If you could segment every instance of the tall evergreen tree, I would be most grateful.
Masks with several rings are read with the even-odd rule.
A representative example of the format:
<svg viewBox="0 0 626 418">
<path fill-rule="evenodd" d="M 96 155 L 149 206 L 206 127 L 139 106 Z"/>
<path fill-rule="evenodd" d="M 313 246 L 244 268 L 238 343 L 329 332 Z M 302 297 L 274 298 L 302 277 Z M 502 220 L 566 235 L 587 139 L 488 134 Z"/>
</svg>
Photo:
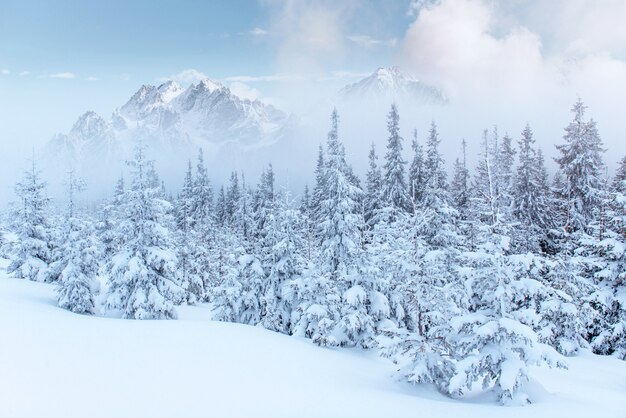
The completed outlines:
<svg viewBox="0 0 626 418">
<path fill-rule="evenodd" d="M 140 142 L 135 149 L 134 158 L 128 163 L 132 170 L 132 184 L 123 197 L 123 218 L 119 223 L 116 231 L 120 239 L 120 248 L 103 270 L 108 279 L 108 290 L 106 304 L 107 309 L 121 313 L 123 318 L 140 319 L 171 319 L 177 317 L 173 304 L 182 301 L 183 293 L 177 282 L 176 268 L 178 260 L 172 247 L 172 239 L 167 226 L 170 222 L 168 218 L 169 203 L 162 198 L 159 185 L 154 183 L 151 173 L 155 172 L 152 161 L 146 160 L 144 145 Z"/>
<path fill-rule="evenodd" d="M 24 278 L 39 281 L 44 281 L 48 280 L 47 272 L 51 258 L 52 245 L 50 241 L 49 207 L 51 199 L 46 195 L 46 184 L 42 179 L 33 156 L 32 164 L 29 170 L 24 171 L 22 180 L 17 183 L 15 191 L 20 199 L 20 205 L 16 209 L 13 217 L 18 239 L 14 257 L 7 268 L 7 272 L 18 278 Z"/>
<path fill-rule="evenodd" d="M 411 206 L 406 184 L 405 167 L 406 162 L 402 156 L 402 138 L 399 132 L 399 116 L 396 104 L 392 104 L 388 117 L 387 127 L 389 134 L 387 142 L 387 152 L 385 156 L 384 173 L 382 188 L 383 202 L 388 206 L 401 211 L 408 211 Z"/>
<path fill-rule="evenodd" d="M 409 193 L 414 206 L 420 203 L 427 179 L 425 174 L 423 148 L 418 141 L 417 129 L 414 129 L 412 142 L 413 158 L 409 170 Z"/>
<path fill-rule="evenodd" d="M 602 176 L 604 164 L 602 159 L 603 145 L 597 130 L 596 123 L 593 119 L 586 121 L 585 116 L 586 107 L 580 99 L 573 106 L 572 111 L 574 118 L 565 129 L 564 144 L 555 146 L 561 155 L 554 160 L 558 163 L 564 178 L 564 190 L 560 191 L 566 197 L 566 216 L 564 228 L 567 234 L 580 230 L 586 227 L 593 218 L 594 209 L 599 202 L 602 188 Z"/>
<path fill-rule="evenodd" d="M 336 278 L 347 273 L 353 267 L 359 247 L 361 222 L 356 201 L 363 192 L 353 184 L 349 176 L 350 170 L 345 158 L 345 149 L 338 136 L 338 112 L 334 109 L 331 116 L 331 129 L 328 135 L 327 146 L 327 156 L 325 173 L 325 198 L 321 203 L 323 217 L 320 224 L 321 247 L 323 271 Z"/>
<path fill-rule="evenodd" d="M 377 163 L 378 156 L 376 155 L 375 146 L 373 143 L 369 153 L 369 167 L 366 176 L 366 192 L 364 202 L 364 220 L 370 229 L 373 227 L 376 221 L 375 216 L 382 206 L 381 194 L 382 182 L 382 175 Z"/>
<path fill-rule="evenodd" d="M 456 158 L 453 168 L 452 180 L 450 184 L 450 196 L 453 207 L 459 212 L 460 219 L 464 221 L 467 217 L 467 213 L 469 208 L 469 171 L 467 167 L 466 149 L 467 145 L 465 139 L 462 139 L 461 158 Z"/>
</svg>

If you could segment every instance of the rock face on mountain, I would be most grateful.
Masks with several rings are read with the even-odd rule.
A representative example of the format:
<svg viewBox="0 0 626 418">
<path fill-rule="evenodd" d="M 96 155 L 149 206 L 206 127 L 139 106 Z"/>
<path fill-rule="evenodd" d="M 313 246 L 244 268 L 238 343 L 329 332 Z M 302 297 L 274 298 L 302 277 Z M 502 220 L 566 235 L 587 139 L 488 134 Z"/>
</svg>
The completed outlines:
<svg viewBox="0 0 626 418">
<path fill-rule="evenodd" d="M 184 89 L 174 81 L 168 81 L 158 86 L 144 85 L 120 108 L 115 110 L 109 121 L 91 111 L 81 115 L 69 133 L 56 135 L 48 144 L 45 154 L 51 154 L 73 162 L 94 157 L 100 160 L 127 153 L 135 139 L 143 139 L 149 147 L 162 148 L 183 153 L 190 149 L 204 148 L 210 151 L 226 145 L 230 148 L 248 149 L 270 144 L 280 139 L 293 123 L 293 118 L 270 105 L 241 98 L 232 93 L 229 88 L 206 78 Z"/>
<path fill-rule="evenodd" d="M 345 86 L 339 93 L 341 99 L 349 101 L 352 100 L 376 100 L 381 99 L 406 101 L 414 104 L 435 105 L 439 105 L 447 103 L 447 99 L 441 90 L 426 84 L 410 76 L 404 74 L 396 67 L 386 68 L 380 67 L 371 75 L 355 83 Z"/>
<path fill-rule="evenodd" d="M 131 155 L 134 146 L 140 139 L 147 148 L 149 157 L 156 159 L 159 170 L 165 178 L 176 184 L 181 169 L 188 159 L 195 159 L 199 148 L 203 149 L 206 161 L 223 164 L 234 169 L 247 167 L 252 158 L 262 156 L 265 163 L 270 159 L 278 142 L 284 145 L 294 137 L 293 132 L 297 125 L 296 119 L 269 105 L 257 100 L 252 101 L 238 97 L 227 87 L 215 81 L 205 79 L 184 88 L 172 80 L 158 86 L 142 85 L 124 105 L 114 111 L 108 121 L 91 110 L 80 116 L 69 132 L 55 135 L 40 152 L 44 170 L 61 182 L 66 170 L 73 169 L 87 180 L 94 193 L 104 193 L 121 173 L 125 171 L 125 162 Z"/>
</svg>

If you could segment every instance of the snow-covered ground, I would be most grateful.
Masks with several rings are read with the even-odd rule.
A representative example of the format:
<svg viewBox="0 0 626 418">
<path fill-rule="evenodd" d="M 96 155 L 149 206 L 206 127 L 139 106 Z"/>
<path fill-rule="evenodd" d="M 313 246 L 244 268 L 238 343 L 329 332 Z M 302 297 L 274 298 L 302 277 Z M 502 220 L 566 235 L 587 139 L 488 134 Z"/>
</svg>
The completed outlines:
<svg viewBox="0 0 626 418">
<path fill-rule="evenodd" d="M 397 382 L 394 377 L 394 365 L 370 352 L 356 350 L 319 348 L 308 341 L 249 326 L 211 321 L 208 307 L 186 307 L 179 309 L 180 321 L 134 321 L 76 315 L 56 307 L 54 289 L 51 285 L 7 278 L 2 268 L 0 277 L 0 417 L 124 418 L 191 417 L 324 417 L 435 417 L 534 417 L 593 417 L 612 418 L 626 417 L 626 362 L 587 354 L 568 360 L 569 370 L 533 370 L 532 375 L 542 383 L 532 382 L 528 391 L 536 402 L 526 407 L 504 407 L 485 397 L 468 401 L 450 400 L 428 387 L 419 387 Z"/>
</svg>

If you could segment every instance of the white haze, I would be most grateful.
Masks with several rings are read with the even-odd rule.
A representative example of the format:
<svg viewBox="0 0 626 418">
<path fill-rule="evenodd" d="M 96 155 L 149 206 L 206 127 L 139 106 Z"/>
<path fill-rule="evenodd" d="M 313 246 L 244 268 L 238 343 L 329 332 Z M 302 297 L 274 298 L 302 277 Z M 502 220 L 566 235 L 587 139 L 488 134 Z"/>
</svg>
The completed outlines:
<svg viewBox="0 0 626 418">
<path fill-rule="evenodd" d="M 507 132 L 516 139 L 527 122 L 533 128 L 537 141 L 549 158 L 555 155 L 554 144 L 562 142 L 563 128 L 571 120 L 570 107 L 580 96 L 589 107 L 588 115 L 597 120 L 600 133 L 608 150 L 605 157 L 610 170 L 626 152 L 626 127 L 622 115 L 626 114 L 626 31 L 622 21 L 626 13 L 626 2 L 614 0 L 587 1 L 579 0 L 516 0 L 504 3 L 484 0 L 417 1 L 411 10 L 418 10 L 395 50 L 390 46 L 391 61 L 374 63 L 366 59 L 351 59 L 355 44 L 349 40 L 355 34 L 348 24 L 368 6 L 365 1 L 264 1 L 270 15 L 265 38 L 275 55 L 274 74 L 236 75 L 220 80 L 242 96 L 271 103 L 298 117 L 302 126 L 290 142 L 243 157 L 214 161 L 211 169 L 216 185 L 225 182 L 231 171 L 245 169 L 248 182 L 256 184 L 262 165 L 273 163 L 278 182 L 298 194 L 305 183 L 312 183 L 318 144 L 325 142 L 330 112 L 335 105 L 341 116 L 340 135 L 345 143 L 349 159 L 359 174 L 364 173 L 369 145 L 375 142 L 381 159 L 385 151 L 387 102 L 358 106 L 337 101 L 336 93 L 343 85 L 358 80 L 364 72 L 373 72 L 377 65 L 398 65 L 406 72 L 442 89 L 451 100 L 447 106 L 414 107 L 400 102 L 401 129 L 405 140 L 406 160 L 410 159 L 410 132 L 417 127 L 420 140 L 424 140 L 432 120 L 438 124 L 444 153 L 449 166 L 458 154 L 461 138 L 467 138 L 470 164 L 474 161 L 483 129 L 497 125 L 501 134 Z M 33 93 L 16 102 L 28 116 L 21 121 L 22 130 L 7 121 L 4 128 L 3 152 L 0 156 L 3 182 L 0 195 L 4 202 L 12 198 L 12 187 L 33 146 L 40 146 L 57 132 L 66 132 L 83 111 L 94 109 L 106 118 L 144 83 L 158 83 L 162 80 L 125 80 L 116 80 L 116 100 L 77 94 L 76 103 L 62 110 L 52 109 L 54 118 L 45 113 L 55 98 L 44 100 L 45 105 L 28 107 L 27 100 L 36 101 Z M 183 177 L 184 163 L 169 161 L 167 156 L 156 156 L 158 168 L 162 169 L 169 189 L 175 194 Z M 190 82 L 203 75 L 198 70 L 188 70 L 178 75 L 164 77 Z M 110 192 L 112 184 L 91 185 L 101 195 Z M 210 69 L 201 68 L 201 72 L 212 78 Z M 51 183 L 62 184 L 62 179 L 48 179 Z M 60 87 L 56 94 L 63 96 L 65 91 Z"/>
</svg>

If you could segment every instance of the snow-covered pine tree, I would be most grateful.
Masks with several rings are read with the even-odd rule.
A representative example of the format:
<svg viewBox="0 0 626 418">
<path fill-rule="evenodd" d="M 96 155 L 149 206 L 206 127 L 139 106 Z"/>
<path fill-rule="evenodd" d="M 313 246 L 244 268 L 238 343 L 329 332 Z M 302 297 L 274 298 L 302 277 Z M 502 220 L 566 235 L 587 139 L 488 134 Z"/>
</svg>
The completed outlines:
<svg viewBox="0 0 626 418">
<path fill-rule="evenodd" d="M 255 230 L 254 226 L 253 199 L 254 194 L 251 188 L 246 185 L 245 177 L 243 173 L 241 175 L 241 188 L 239 193 L 235 195 L 239 198 L 233 202 L 234 210 L 231 220 L 231 229 L 239 238 L 247 249 L 251 251 L 253 234 Z"/>
<path fill-rule="evenodd" d="M 465 282 L 464 288 L 468 290 L 467 300 L 469 304 L 467 313 L 453 317 L 445 339 L 455 360 L 455 374 L 450 379 L 446 392 L 458 396 L 470 390 L 475 383 L 481 382 L 484 389 L 488 388 L 494 391 L 499 401 L 505 404 L 530 402 L 528 396 L 522 392 L 522 384 L 528 380 L 528 366 L 541 364 L 560 365 L 558 354 L 550 347 L 539 342 L 537 335 L 531 327 L 522 323 L 516 313 L 518 300 L 523 299 L 526 282 L 522 281 L 523 276 L 518 276 L 507 255 L 511 239 L 498 233 L 494 226 L 484 226 L 482 230 L 483 234 L 478 251 L 464 253 L 464 266 L 461 272 Z"/>
<path fill-rule="evenodd" d="M 410 196 L 414 206 L 418 205 L 421 200 L 426 181 L 426 177 L 424 171 L 424 162 L 423 147 L 419 144 L 418 139 L 417 129 L 414 129 L 412 142 L 413 158 L 410 166 L 408 175 L 409 183 L 408 182 Z"/>
<path fill-rule="evenodd" d="M 310 194 L 308 185 L 306 185 L 301 199 L 299 208 L 300 210 L 300 218 L 301 222 L 300 229 L 302 232 L 303 238 L 306 245 L 305 257 L 308 263 L 312 261 L 312 254 L 313 252 L 315 227 L 313 217 L 312 198 Z"/>
<path fill-rule="evenodd" d="M 173 304 L 182 301 L 184 293 L 177 283 L 176 270 L 177 260 L 169 230 L 166 226 L 170 222 L 167 218 L 169 203 L 162 199 L 159 184 L 155 185 L 150 176 L 152 161 L 146 160 L 144 146 L 140 141 L 135 149 L 134 158 L 128 163 L 132 170 L 132 184 L 123 197 L 122 207 L 123 217 L 115 230 L 120 239 L 120 248 L 105 267 L 104 272 L 108 279 L 106 309 L 120 313 L 123 318 L 134 319 L 172 319 L 177 317 Z"/>
<path fill-rule="evenodd" d="M 512 221 L 512 211 L 513 193 L 515 182 L 514 170 L 515 164 L 515 156 L 516 152 L 513 146 L 511 138 L 506 132 L 498 146 L 497 152 L 496 169 L 496 177 L 499 203 L 498 205 L 501 216 L 508 222 Z"/>
<path fill-rule="evenodd" d="M 549 200 L 542 155 L 537 153 L 533 146 L 535 142 L 531 128 L 527 123 L 518 142 L 519 146 L 519 164 L 516 172 L 512 194 L 512 203 L 513 215 L 520 223 L 519 233 L 516 240 L 522 251 L 539 252 L 541 243 L 545 238 L 547 231 L 550 227 Z"/>
<path fill-rule="evenodd" d="M 200 147 L 198 154 L 196 169 L 196 174 L 193 180 L 192 191 L 192 205 L 191 210 L 192 226 L 197 230 L 203 229 L 214 220 L 213 205 L 213 191 L 206 167 L 204 161 L 203 151 Z"/>
<path fill-rule="evenodd" d="M 457 246 L 459 240 L 457 226 L 458 213 L 451 205 L 446 182 L 445 163 L 439 149 L 440 140 L 435 123 L 433 121 L 427 142 L 426 158 L 424 166 L 424 171 L 426 178 L 425 186 L 422 194 L 421 201 L 415 214 L 415 221 L 419 235 L 423 237 L 430 246 L 437 248 L 453 248 Z"/>
<path fill-rule="evenodd" d="M 95 314 L 94 294 L 96 290 L 95 278 L 98 272 L 101 254 L 92 221 L 86 220 L 82 221 L 74 216 L 67 219 L 67 233 L 65 243 L 62 247 L 63 251 L 63 266 L 59 276 L 57 292 L 58 305 L 62 308 L 81 314 Z"/>
<path fill-rule="evenodd" d="M 112 199 L 106 201 L 102 204 L 95 228 L 97 236 L 103 247 L 103 258 L 102 263 L 104 264 L 109 261 L 111 256 L 115 253 L 118 248 L 117 238 L 115 232 L 115 227 L 118 219 L 120 218 L 119 213 L 121 203 L 125 192 L 124 177 L 120 176 L 115 186 Z"/>
<path fill-rule="evenodd" d="M 469 186 L 470 184 L 469 171 L 467 167 L 466 152 L 467 145 L 465 139 L 463 139 L 461 145 L 461 158 L 456 158 L 454 162 L 452 179 L 450 185 L 450 195 L 452 206 L 458 211 L 460 220 L 466 220 L 469 207 Z"/>
<path fill-rule="evenodd" d="M 215 208 L 215 220 L 218 226 L 222 227 L 226 225 L 228 221 L 228 217 L 226 201 L 226 195 L 225 191 L 224 186 L 221 186 L 217 197 Z"/>
<path fill-rule="evenodd" d="M 289 333 L 291 328 L 291 314 L 295 300 L 289 298 L 288 284 L 300 278 L 304 266 L 303 251 L 305 244 L 302 237 L 297 228 L 302 224 L 300 211 L 293 207 L 293 202 L 289 199 L 289 194 L 285 192 L 276 196 L 275 203 L 272 208 L 272 213 L 268 220 L 268 230 L 266 236 L 268 251 L 269 270 L 260 299 L 262 310 L 261 325 L 267 329 L 273 330 L 284 333 Z"/>
<path fill-rule="evenodd" d="M 588 121 L 584 119 L 586 107 L 580 99 L 574 104 L 572 111 L 574 118 L 565 129 L 564 144 L 555 146 L 560 154 L 556 160 L 564 177 L 564 189 L 560 192 L 566 197 L 566 216 L 564 228 L 567 234 L 584 229 L 593 219 L 594 209 L 599 202 L 602 186 L 602 176 L 604 164 L 602 159 L 603 145 L 597 130 L 596 122 L 592 119 Z"/>
<path fill-rule="evenodd" d="M 66 184 L 67 198 L 65 218 L 63 219 L 61 229 L 62 243 L 59 247 L 56 259 L 51 268 L 58 277 L 57 298 L 59 306 L 76 313 L 87 314 L 95 313 L 94 293 L 96 286 L 95 278 L 98 272 L 102 256 L 100 244 L 96 238 L 93 221 L 86 219 L 81 220 L 77 215 L 76 198 L 79 192 L 85 190 L 85 182 L 77 176 L 73 170 L 69 170 Z"/>
<path fill-rule="evenodd" d="M 369 153 L 369 167 L 366 176 L 366 191 L 364 199 L 364 220 L 370 230 L 372 229 L 376 222 L 376 215 L 382 207 L 382 197 L 381 193 L 382 187 L 382 175 L 377 163 L 378 156 L 376 155 L 375 146 L 373 143 Z"/>
<path fill-rule="evenodd" d="M 196 230 L 197 226 L 194 217 L 195 202 L 193 174 L 191 162 L 189 161 L 182 188 L 180 193 L 174 204 L 174 210 L 176 225 L 176 231 L 174 235 L 176 240 L 177 272 L 179 277 L 178 281 L 180 285 L 186 292 L 186 298 L 187 302 L 192 304 L 200 300 L 203 300 L 205 296 L 204 281 L 201 276 L 202 272 L 200 265 L 199 252 L 197 247 L 199 243 L 196 239 L 197 235 Z"/>
<path fill-rule="evenodd" d="M 311 206 L 312 218 L 316 224 L 321 220 L 323 211 L 322 202 L 326 198 L 325 194 L 326 188 L 326 164 L 324 150 L 320 143 L 318 151 L 318 154 L 315 171 L 315 184 L 311 198 Z"/>
<path fill-rule="evenodd" d="M 406 184 L 405 169 L 406 162 L 402 156 L 402 143 L 403 139 L 400 135 L 399 130 L 399 115 L 397 107 L 394 102 L 388 115 L 388 120 L 387 124 L 389 135 L 387 142 L 387 151 L 385 158 L 382 192 L 384 205 L 389 206 L 399 211 L 409 211 L 411 207 L 408 191 Z"/>
<path fill-rule="evenodd" d="M 225 224 L 232 225 L 236 210 L 237 211 L 241 195 L 241 191 L 239 185 L 239 178 L 237 172 L 232 172 L 231 175 L 229 184 L 226 193 L 224 204 L 224 212 Z"/>
<path fill-rule="evenodd" d="M 328 135 L 325 181 L 325 199 L 321 202 L 322 212 L 320 227 L 321 246 L 320 263 L 322 273 L 330 277 L 332 285 L 336 286 L 343 298 L 349 297 L 349 291 L 355 284 L 356 263 L 360 252 L 361 227 L 363 223 L 358 202 L 362 192 L 354 183 L 351 174 L 351 170 L 345 159 L 345 151 L 338 135 L 338 115 L 335 109 L 331 116 L 331 129 Z M 339 337 L 334 337 L 334 343 L 355 344 L 354 340 L 346 341 Z M 319 337 L 326 343 L 332 344 L 333 335 Z M 334 300 L 327 300 L 330 305 L 335 304 Z M 336 323 L 337 328 L 345 325 Z M 326 311 L 333 311 L 330 307 Z"/>
<path fill-rule="evenodd" d="M 595 313 L 591 321 L 587 322 L 587 337 L 595 353 L 602 354 L 613 354 L 622 359 L 626 359 L 626 238 L 623 233 L 624 229 L 624 214 L 626 210 L 626 198 L 624 194 L 624 181 L 619 179 L 623 176 L 624 168 L 622 163 L 617 171 L 616 176 L 610 189 L 608 185 L 599 198 L 598 206 L 593 210 L 597 213 L 587 227 L 585 233 L 578 232 L 574 259 L 578 258 L 586 276 L 593 284 L 593 294 L 584 298 Z"/>
<path fill-rule="evenodd" d="M 47 272 L 51 258 L 52 245 L 50 241 L 49 206 L 51 200 L 46 194 L 46 183 L 42 180 L 40 172 L 33 157 L 30 169 L 24 171 L 22 179 L 16 184 L 15 191 L 20 200 L 15 208 L 12 219 L 18 239 L 15 246 L 12 260 L 7 268 L 7 272 L 15 277 L 39 281 L 44 281 L 48 280 Z"/>
<path fill-rule="evenodd" d="M 345 149 L 338 136 L 338 114 L 335 109 L 331 116 L 331 129 L 328 135 L 326 167 L 325 172 L 325 199 L 321 202 L 322 212 L 322 217 L 320 225 L 320 235 L 322 239 L 321 250 L 321 261 L 322 271 L 329 274 L 335 278 L 347 274 L 353 268 L 356 257 L 359 250 L 361 217 L 357 209 L 357 201 L 362 191 L 351 182 L 349 174 L 350 170 L 345 158 Z"/>
</svg>

